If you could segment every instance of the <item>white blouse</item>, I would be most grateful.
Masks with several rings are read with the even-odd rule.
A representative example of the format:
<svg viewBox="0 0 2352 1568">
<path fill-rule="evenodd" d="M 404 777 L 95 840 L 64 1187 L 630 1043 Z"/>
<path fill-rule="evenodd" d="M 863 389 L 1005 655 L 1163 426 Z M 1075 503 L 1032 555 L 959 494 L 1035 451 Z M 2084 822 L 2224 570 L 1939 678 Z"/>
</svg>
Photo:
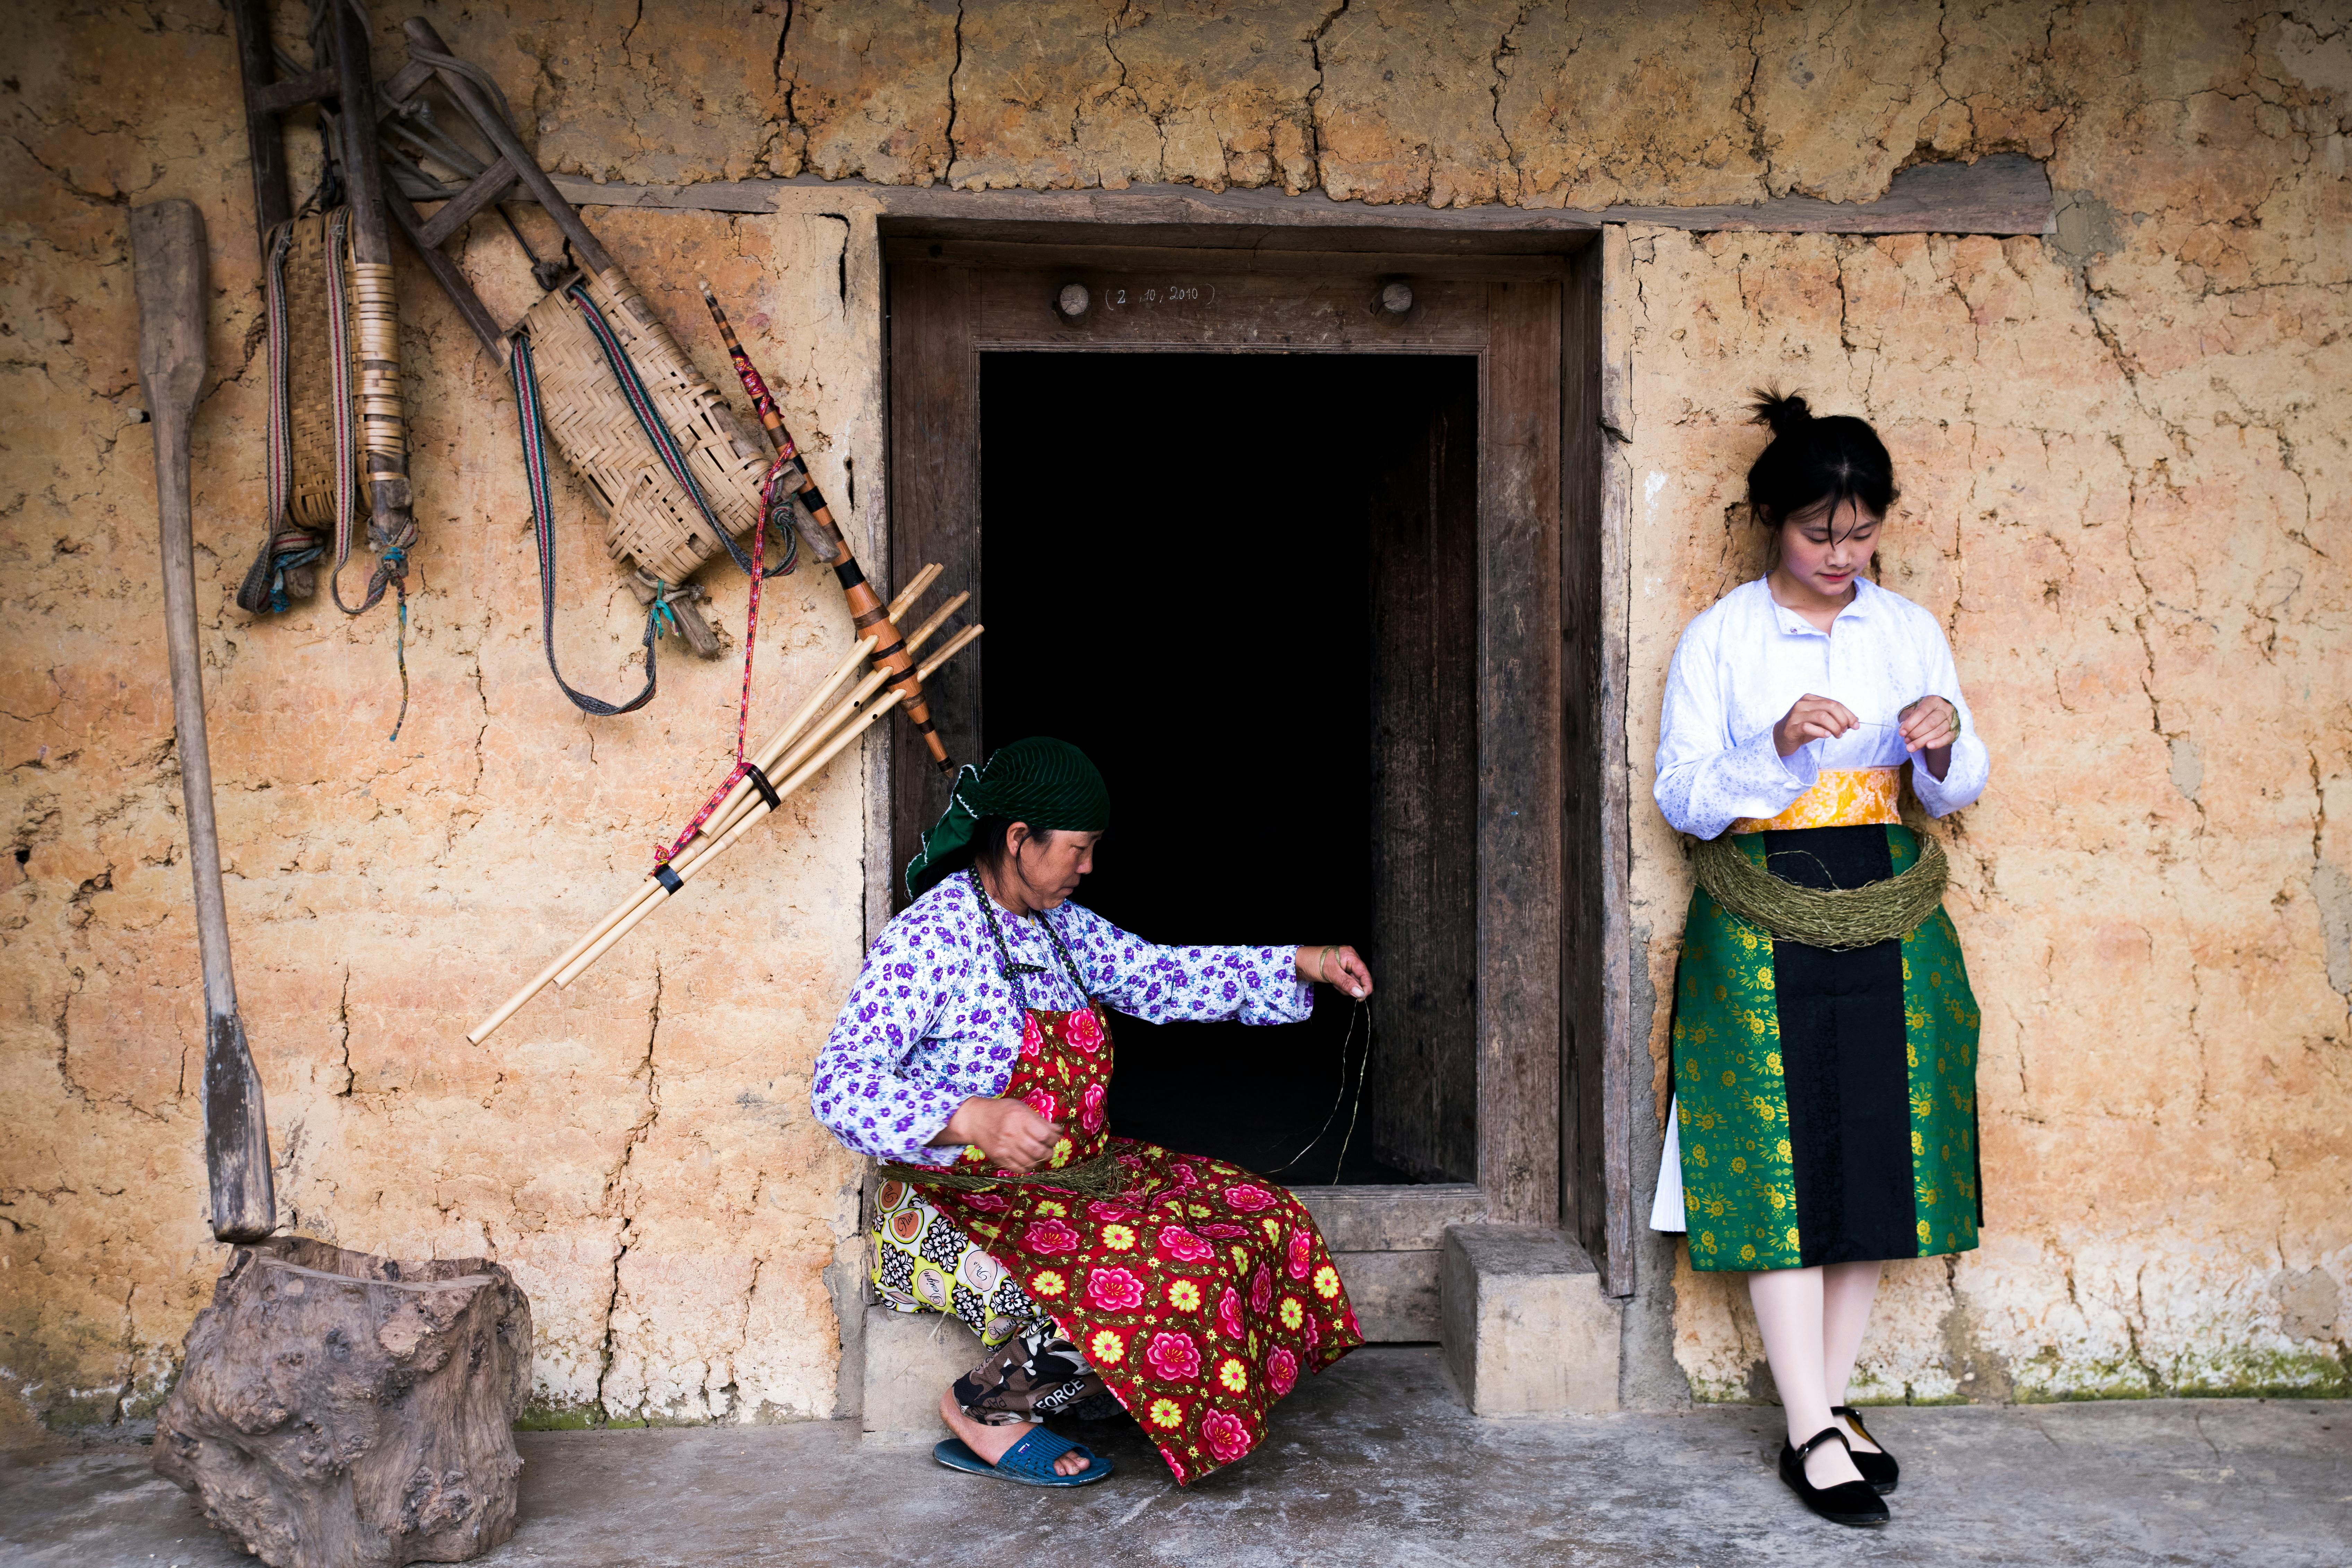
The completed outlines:
<svg viewBox="0 0 2352 1568">
<path fill-rule="evenodd" d="M 1923 765 L 1911 769 L 1913 790 L 1931 816 L 1941 817 L 1975 802 L 1989 782 L 1989 756 L 1962 693 L 1948 640 L 1931 614 L 1900 595 L 1857 577 L 1854 598 L 1825 633 L 1774 601 L 1763 578 L 1739 585 L 1691 622 L 1678 642 L 1665 686 L 1654 794 L 1661 811 L 1675 829 L 1706 840 L 1718 837 L 1738 818 L 1774 818 L 1813 785 L 1822 771 L 1895 767 L 1912 760 L 1898 729 L 1900 710 L 1926 695 L 1951 700 L 1962 724 L 1942 781 Z M 1779 756 L 1770 731 L 1796 700 L 1807 693 L 1834 699 L 1849 709 L 1864 726 L 1840 737 L 1811 742 L 1785 759 Z M 1679 1155 L 1678 1105 L 1671 1101 L 1651 1223 L 1655 1230 L 1679 1233 L 1686 1228 Z"/>
<path fill-rule="evenodd" d="M 1774 601 L 1763 578 L 1741 584 L 1692 621 L 1679 640 L 1666 680 L 1654 794 L 1670 825 L 1702 840 L 1717 837 L 1738 818 L 1774 818 L 1813 785 L 1822 771 L 1895 767 L 1911 759 L 1898 729 L 1900 710 L 1924 696 L 1937 695 L 1952 702 L 1961 721 L 1945 778 L 1937 780 L 1924 765 L 1912 769 L 1912 789 L 1931 816 L 1941 817 L 1975 802 L 1988 783 L 1989 757 L 1961 690 L 1949 646 L 1932 615 L 1902 596 L 1857 577 L 1854 598 L 1825 633 Z M 1847 707 L 1864 726 L 1838 738 L 1813 741 L 1783 760 L 1773 746 L 1772 728 L 1807 693 L 1832 699 Z"/>
</svg>

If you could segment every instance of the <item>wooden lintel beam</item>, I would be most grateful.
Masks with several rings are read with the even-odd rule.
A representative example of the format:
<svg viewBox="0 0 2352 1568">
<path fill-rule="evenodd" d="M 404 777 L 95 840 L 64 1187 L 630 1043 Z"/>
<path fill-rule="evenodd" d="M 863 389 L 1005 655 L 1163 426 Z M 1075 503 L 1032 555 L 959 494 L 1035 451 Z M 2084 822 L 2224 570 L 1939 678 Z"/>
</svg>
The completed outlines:
<svg viewBox="0 0 2352 1568">
<path fill-rule="evenodd" d="M 1937 233 L 2039 235 L 2053 232 L 2055 205 L 2044 164 L 2023 154 L 1994 154 L 1969 163 L 1925 163 L 1896 173 L 1885 195 L 1873 202 L 1842 203 L 1788 195 L 1750 204 L 1695 206 L 1627 205 L 1584 209 L 1492 205 L 1446 209 L 1336 200 L 1317 193 L 1293 196 L 1276 191 L 1231 189 L 1217 193 L 1183 185 L 1139 185 L 1124 191 L 961 190 L 800 177 L 781 181 L 725 181 L 680 185 L 604 184 L 562 175 L 553 183 L 574 205 L 747 213 L 773 212 L 780 193 L 793 189 L 834 190 L 875 200 L 889 217 L 1009 224 L 1100 223 L 1148 227 L 1408 230 L 1469 235 L 1573 234 L 1621 223 L 1687 230 L 1869 234 Z"/>
</svg>

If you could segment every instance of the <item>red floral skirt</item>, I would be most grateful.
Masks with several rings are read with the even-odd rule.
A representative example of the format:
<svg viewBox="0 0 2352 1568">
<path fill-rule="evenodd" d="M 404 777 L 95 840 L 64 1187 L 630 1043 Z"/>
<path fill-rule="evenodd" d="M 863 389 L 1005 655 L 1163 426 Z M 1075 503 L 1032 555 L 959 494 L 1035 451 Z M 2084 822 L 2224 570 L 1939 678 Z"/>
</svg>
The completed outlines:
<svg viewBox="0 0 2352 1568">
<path fill-rule="evenodd" d="M 1113 1199 L 1093 1200 L 1034 1185 L 978 1192 L 929 1186 L 923 1195 L 1018 1279 L 1158 1446 L 1179 1483 L 1189 1483 L 1244 1457 L 1262 1439 L 1272 1404 L 1291 1391 L 1302 1372 L 1318 1372 L 1363 1342 L 1355 1316 L 1312 1217 L 1292 1194 L 1231 1163 L 1107 1136 L 1084 1157 L 1108 1151 L 1132 1174 L 1133 1184 Z"/>
</svg>

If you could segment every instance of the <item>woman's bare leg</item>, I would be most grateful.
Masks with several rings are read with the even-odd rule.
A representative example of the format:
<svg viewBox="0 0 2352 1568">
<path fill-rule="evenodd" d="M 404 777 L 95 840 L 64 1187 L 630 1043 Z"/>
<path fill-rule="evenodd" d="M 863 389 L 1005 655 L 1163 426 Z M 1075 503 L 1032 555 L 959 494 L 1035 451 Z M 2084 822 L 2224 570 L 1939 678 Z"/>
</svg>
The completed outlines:
<svg viewBox="0 0 2352 1568">
<path fill-rule="evenodd" d="M 1824 1384 L 1832 1405 L 1850 1405 L 1847 1391 L 1881 1276 L 1882 1266 L 1877 1260 L 1825 1266 L 1822 1270 Z M 1863 1451 L 1877 1451 L 1877 1446 L 1860 1434 L 1851 1424 L 1840 1420 L 1853 1447 Z"/>
<path fill-rule="evenodd" d="M 992 1465 L 1032 1430 L 1033 1423 L 1023 1422 L 1003 1425 L 988 1425 L 972 1419 L 958 1405 L 951 1389 L 941 1395 L 940 1415 L 951 1432 L 985 1462 Z M 1055 1473 L 1066 1476 L 1078 1474 L 1090 1468 L 1084 1456 L 1074 1451 L 1061 1455 L 1055 1462 Z"/>
<path fill-rule="evenodd" d="M 1822 1269 L 1817 1267 L 1750 1273 L 1748 1277 L 1751 1299 L 1784 1410 L 1789 1443 L 1797 1447 L 1824 1428 L 1837 1425 L 1830 1414 L 1831 1400 L 1824 1361 L 1824 1302 Z M 1817 1488 L 1862 1479 L 1844 1447 L 1829 1443 L 1814 1450 L 1806 1461 L 1805 1475 Z"/>
</svg>

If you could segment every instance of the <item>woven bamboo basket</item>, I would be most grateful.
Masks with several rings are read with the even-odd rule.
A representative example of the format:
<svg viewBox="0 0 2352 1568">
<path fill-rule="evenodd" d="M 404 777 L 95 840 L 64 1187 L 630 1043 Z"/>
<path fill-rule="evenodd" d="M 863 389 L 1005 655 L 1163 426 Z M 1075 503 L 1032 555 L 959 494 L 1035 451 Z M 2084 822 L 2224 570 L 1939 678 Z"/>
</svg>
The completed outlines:
<svg viewBox="0 0 2352 1568">
<path fill-rule="evenodd" d="M 572 300 L 558 289 L 533 305 L 520 325 L 529 333 L 540 378 L 549 435 L 572 471 L 596 497 L 607 514 L 606 548 L 615 561 L 630 561 L 668 583 L 679 583 L 724 547 L 651 448 L 599 344 Z M 686 354 L 617 264 L 602 274 L 583 273 L 588 293 L 624 346 L 716 516 L 738 539 L 748 536 L 760 521 L 761 488 L 770 456 Z"/>
<path fill-rule="evenodd" d="M 336 429 L 328 303 L 327 247 L 330 218 L 328 214 L 310 214 L 294 221 L 285 278 L 287 318 L 289 434 L 292 486 L 289 500 L 289 521 L 330 533 L 335 527 Z M 350 382 L 356 401 L 360 384 L 359 336 L 352 332 Z M 347 310 L 356 321 L 358 303 L 347 258 L 344 270 Z M 354 516 L 364 519 L 369 509 L 364 483 L 353 485 Z"/>
</svg>

